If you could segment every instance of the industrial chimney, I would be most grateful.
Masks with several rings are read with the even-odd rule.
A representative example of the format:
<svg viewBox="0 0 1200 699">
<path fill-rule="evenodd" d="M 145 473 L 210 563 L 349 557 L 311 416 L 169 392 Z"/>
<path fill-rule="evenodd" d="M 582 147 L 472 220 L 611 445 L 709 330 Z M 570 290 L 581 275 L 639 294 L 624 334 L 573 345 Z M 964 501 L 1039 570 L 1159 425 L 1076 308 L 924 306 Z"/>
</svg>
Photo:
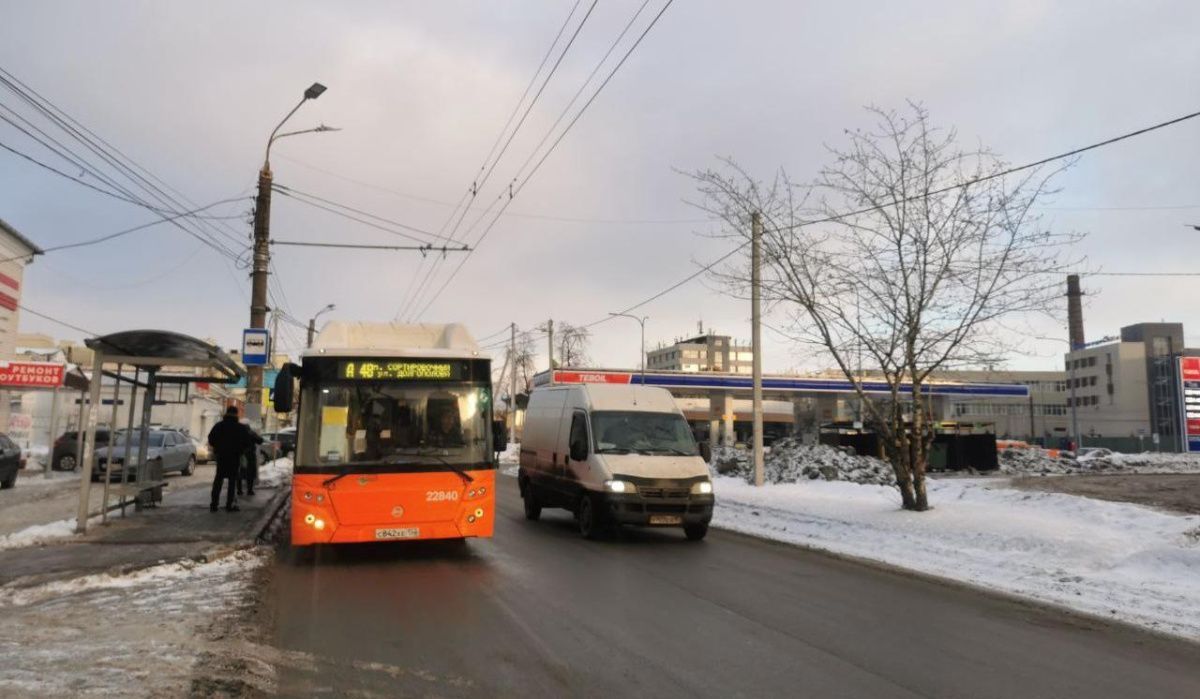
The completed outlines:
<svg viewBox="0 0 1200 699">
<path fill-rule="evenodd" d="M 1082 311 L 1080 279 L 1079 275 L 1073 274 L 1067 276 L 1068 320 L 1070 345 L 1072 350 L 1083 347 L 1085 343 L 1084 329 Z"/>
</svg>

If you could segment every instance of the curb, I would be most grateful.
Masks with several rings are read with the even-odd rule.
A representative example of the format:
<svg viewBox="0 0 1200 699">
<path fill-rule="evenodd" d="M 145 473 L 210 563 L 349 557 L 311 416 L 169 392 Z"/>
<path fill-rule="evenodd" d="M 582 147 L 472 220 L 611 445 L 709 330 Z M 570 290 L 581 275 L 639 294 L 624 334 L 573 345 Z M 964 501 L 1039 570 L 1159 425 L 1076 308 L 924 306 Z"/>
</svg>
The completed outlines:
<svg viewBox="0 0 1200 699">
<path fill-rule="evenodd" d="M 283 484 L 268 502 L 259 516 L 247 530 L 237 539 L 230 543 L 217 545 L 205 550 L 197 557 L 203 562 L 212 562 L 228 556 L 236 552 L 254 547 L 263 539 L 264 535 L 289 499 L 291 491 L 290 484 Z"/>
</svg>

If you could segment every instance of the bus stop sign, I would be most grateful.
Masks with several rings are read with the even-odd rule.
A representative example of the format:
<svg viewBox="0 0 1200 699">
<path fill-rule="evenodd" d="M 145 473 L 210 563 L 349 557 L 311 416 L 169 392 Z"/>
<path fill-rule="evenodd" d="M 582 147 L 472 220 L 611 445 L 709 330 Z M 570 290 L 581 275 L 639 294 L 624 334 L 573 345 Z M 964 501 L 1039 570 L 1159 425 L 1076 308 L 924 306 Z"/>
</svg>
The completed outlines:
<svg viewBox="0 0 1200 699">
<path fill-rule="evenodd" d="M 268 331 L 264 329 L 248 328 L 243 330 L 242 361 L 246 366 L 265 366 L 268 362 Z"/>
</svg>

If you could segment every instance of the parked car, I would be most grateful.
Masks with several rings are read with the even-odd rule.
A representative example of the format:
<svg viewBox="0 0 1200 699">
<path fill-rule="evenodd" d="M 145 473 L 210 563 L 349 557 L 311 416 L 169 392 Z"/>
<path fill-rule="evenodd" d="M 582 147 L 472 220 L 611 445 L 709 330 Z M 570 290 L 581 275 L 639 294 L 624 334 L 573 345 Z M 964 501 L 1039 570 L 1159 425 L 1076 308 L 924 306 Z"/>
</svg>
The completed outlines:
<svg viewBox="0 0 1200 699">
<path fill-rule="evenodd" d="M 23 466 L 23 460 L 21 449 L 7 435 L 0 433 L 0 489 L 8 489 L 14 487 L 18 472 Z"/>
<path fill-rule="evenodd" d="M 53 470 L 73 471 L 82 464 L 76 451 L 78 431 L 67 431 L 55 441 L 52 448 L 51 462 Z M 108 444 L 110 437 L 110 429 L 103 427 L 98 427 L 95 434 L 95 441 L 97 448 Z"/>
<path fill-rule="evenodd" d="M 148 435 L 146 458 L 148 462 L 158 462 L 164 474 L 173 471 L 178 471 L 185 476 L 189 476 L 194 472 L 197 461 L 196 449 L 192 441 L 180 432 L 173 430 L 151 430 Z M 138 430 L 130 433 L 120 432 L 112 443 L 113 460 L 111 466 L 108 462 L 108 446 L 97 448 L 95 455 L 96 465 L 92 478 L 97 480 L 105 474 L 112 478 L 123 474 L 127 438 L 132 456 L 136 459 L 140 445 L 141 434 Z"/>
<path fill-rule="evenodd" d="M 197 463 L 206 464 L 212 460 L 211 453 L 211 449 L 206 440 L 191 436 L 190 439 L 196 450 L 196 455 Z"/>
</svg>

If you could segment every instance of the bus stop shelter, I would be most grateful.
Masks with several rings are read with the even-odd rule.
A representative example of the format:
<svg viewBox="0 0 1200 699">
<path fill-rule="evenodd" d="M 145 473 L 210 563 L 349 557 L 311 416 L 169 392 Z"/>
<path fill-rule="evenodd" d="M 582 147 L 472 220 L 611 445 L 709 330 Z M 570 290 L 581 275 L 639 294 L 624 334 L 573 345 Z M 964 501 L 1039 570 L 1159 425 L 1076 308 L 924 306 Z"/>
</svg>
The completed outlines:
<svg viewBox="0 0 1200 699">
<path fill-rule="evenodd" d="M 173 390 L 181 390 L 191 383 L 234 383 L 242 377 L 242 369 L 231 357 L 217 346 L 183 334 L 159 330 L 131 330 L 85 340 L 86 346 L 94 352 L 90 399 L 87 404 L 81 482 L 76 531 L 83 534 L 87 528 L 93 473 L 97 470 L 95 438 L 101 404 L 102 377 L 114 380 L 110 425 L 117 425 L 121 391 L 127 386 L 129 405 L 129 425 L 133 425 L 138 390 L 142 391 L 139 437 L 135 446 L 132 439 L 125 439 L 120 456 L 114 453 L 115 434 L 110 437 L 105 458 L 107 466 L 102 476 L 104 495 L 100 515 L 106 519 L 111 498 L 115 497 L 123 512 L 128 500 L 138 507 L 151 506 L 160 500 L 163 483 L 161 471 L 156 473 L 146 461 L 152 407 Z M 115 457 L 121 458 L 121 481 L 114 485 L 110 476 Z"/>
</svg>

